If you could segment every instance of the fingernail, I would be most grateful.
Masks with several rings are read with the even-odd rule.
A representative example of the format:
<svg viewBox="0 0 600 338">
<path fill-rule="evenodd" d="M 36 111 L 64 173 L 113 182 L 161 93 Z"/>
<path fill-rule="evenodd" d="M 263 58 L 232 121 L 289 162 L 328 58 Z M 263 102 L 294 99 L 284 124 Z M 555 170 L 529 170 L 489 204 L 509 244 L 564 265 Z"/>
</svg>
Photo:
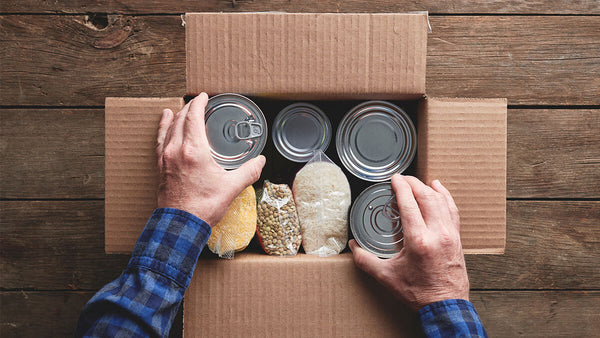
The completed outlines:
<svg viewBox="0 0 600 338">
<path fill-rule="evenodd" d="M 439 187 L 443 185 L 441 183 L 440 181 L 436 179 L 436 181 L 435 179 L 432 183 L 432 185 L 435 185 Z"/>
</svg>

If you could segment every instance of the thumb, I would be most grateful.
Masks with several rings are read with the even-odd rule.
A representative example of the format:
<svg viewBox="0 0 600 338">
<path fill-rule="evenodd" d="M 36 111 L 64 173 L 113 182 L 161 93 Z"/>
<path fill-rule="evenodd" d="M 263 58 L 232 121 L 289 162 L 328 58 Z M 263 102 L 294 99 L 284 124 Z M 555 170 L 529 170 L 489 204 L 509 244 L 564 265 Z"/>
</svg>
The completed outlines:
<svg viewBox="0 0 600 338">
<path fill-rule="evenodd" d="M 373 254 L 361 248 L 354 239 L 349 241 L 349 246 L 353 254 L 354 262 L 356 266 L 362 270 L 379 281 L 382 277 L 385 267 L 384 261 L 383 261 Z"/>
<path fill-rule="evenodd" d="M 266 162 L 266 158 L 262 155 L 259 156 L 242 164 L 239 168 L 230 172 L 229 173 L 234 186 L 240 191 L 251 185 L 259 179 L 263 168 Z"/>
</svg>

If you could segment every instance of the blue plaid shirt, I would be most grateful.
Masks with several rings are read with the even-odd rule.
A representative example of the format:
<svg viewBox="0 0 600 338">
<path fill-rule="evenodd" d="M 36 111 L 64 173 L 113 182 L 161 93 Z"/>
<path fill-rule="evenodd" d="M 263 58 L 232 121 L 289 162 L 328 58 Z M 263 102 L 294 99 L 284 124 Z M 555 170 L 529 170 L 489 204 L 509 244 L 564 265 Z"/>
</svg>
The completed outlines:
<svg viewBox="0 0 600 338">
<path fill-rule="evenodd" d="M 136 244 L 129 264 L 119 278 L 103 287 L 86 305 L 78 321 L 75 337 L 152 337 L 168 336 L 173 320 L 189 284 L 199 256 L 211 232 L 209 225 L 200 219 L 186 212 L 175 209 L 166 208 L 155 210 Z M 472 304 L 468 301 L 453 299 L 430 304 L 419 311 L 422 328 L 428 337 L 468 336 L 475 337 L 488 337 Z"/>
</svg>

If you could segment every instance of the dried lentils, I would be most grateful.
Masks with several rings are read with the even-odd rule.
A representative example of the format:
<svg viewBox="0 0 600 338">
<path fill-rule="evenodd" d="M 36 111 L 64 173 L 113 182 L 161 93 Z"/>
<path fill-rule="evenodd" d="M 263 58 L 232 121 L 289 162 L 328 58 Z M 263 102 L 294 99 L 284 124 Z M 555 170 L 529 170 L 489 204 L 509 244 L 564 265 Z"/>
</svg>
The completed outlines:
<svg viewBox="0 0 600 338">
<path fill-rule="evenodd" d="M 261 245 L 267 254 L 281 256 L 292 256 L 297 254 L 302 240 L 296 208 L 291 190 L 286 184 L 274 184 L 266 180 L 263 187 L 263 192 L 257 207 L 257 231 Z"/>
</svg>

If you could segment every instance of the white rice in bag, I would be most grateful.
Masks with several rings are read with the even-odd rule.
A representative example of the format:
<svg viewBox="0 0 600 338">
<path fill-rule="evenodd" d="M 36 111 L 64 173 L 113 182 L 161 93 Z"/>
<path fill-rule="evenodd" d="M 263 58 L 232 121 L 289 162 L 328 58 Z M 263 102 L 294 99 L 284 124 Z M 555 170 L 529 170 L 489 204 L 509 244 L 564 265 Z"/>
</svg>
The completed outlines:
<svg viewBox="0 0 600 338">
<path fill-rule="evenodd" d="M 351 195 L 349 183 L 342 170 L 329 159 L 323 152 L 319 151 L 296 175 L 293 185 L 293 193 L 300 222 L 302 237 L 302 245 L 306 253 L 321 256 L 329 256 L 338 254 L 345 248 L 348 238 L 348 212 L 351 202 Z"/>
</svg>

